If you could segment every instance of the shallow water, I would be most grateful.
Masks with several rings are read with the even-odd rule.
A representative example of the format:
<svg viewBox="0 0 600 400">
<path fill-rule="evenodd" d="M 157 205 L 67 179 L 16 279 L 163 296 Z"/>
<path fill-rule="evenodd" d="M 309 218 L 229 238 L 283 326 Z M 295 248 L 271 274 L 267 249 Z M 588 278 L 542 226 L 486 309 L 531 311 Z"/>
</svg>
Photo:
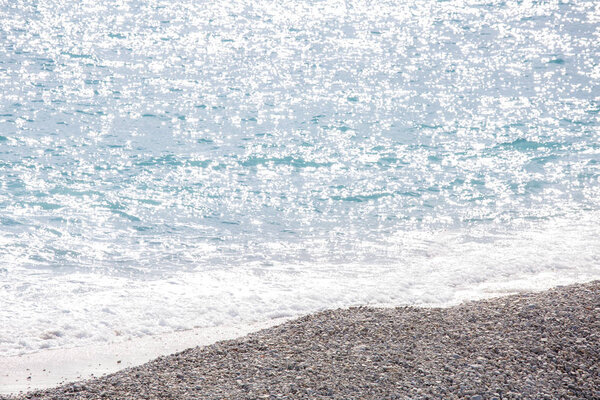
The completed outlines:
<svg viewBox="0 0 600 400">
<path fill-rule="evenodd" d="M 120 1 L 104 6 L 91 1 L 0 1 L 0 356 L 190 328 L 256 321 L 352 304 L 446 304 L 494 291 L 538 287 L 600 277 L 600 3 L 593 1 L 279 1 Z"/>
</svg>

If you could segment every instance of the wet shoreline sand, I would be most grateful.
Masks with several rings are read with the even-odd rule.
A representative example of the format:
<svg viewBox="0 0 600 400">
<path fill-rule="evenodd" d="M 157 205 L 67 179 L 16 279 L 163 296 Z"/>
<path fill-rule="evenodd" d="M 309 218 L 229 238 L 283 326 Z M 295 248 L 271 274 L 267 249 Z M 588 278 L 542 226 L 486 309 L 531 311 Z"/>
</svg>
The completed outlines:
<svg viewBox="0 0 600 400">
<path fill-rule="evenodd" d="M 11 398 L 60 399 L 196 399 L 244 399 L 351 398 L 376 399 L 463 398 L 475 400 L 494 399 L 550 399 L 559 398 L 600 399 L 600 280 L 588 283 L 565 286 L 538 293 L 528 293 L 466 303 L 448 308 L 419 308 L 413 307 L 381 308 L 359 307 L 319 312 L 238 338 L 161 357 L 145 364 L 99 378 L 32 392 Z"/>
</svg>

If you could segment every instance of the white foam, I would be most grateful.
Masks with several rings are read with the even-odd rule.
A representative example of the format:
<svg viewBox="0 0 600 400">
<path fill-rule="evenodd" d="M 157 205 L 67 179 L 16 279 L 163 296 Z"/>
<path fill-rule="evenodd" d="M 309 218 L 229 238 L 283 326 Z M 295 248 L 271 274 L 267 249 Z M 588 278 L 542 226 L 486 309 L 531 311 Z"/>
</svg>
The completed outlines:
<svg viewBox="0 0 600 400">
<path fill-rule="evenodd" d="M 61 274 L 22 270 L 8 276 L 2 283 L 0 319 L 4 323 L 0 332 L 0 355 L 6 357 L 50 349 L 125 341 L 141 337 L 197 328 L 214 328 L 263 322 L 279 317 L 293 317 L 323 309 L 365 304 L 443 306 L 505 292 L 543 289 L 551 286 L 600 278 L 599 218 L 597 213 L 586 213 L 578 219 L 553 220 L 510 231 L 476 231 L 400 232 L 381 245 L 381 250 L 393 253 L 397 262 L 389 265 L 350 264 L 244 265 L 229 268 L 180 271 L 146 280 L 107 275 L 99 272 Z"/>
</svg>

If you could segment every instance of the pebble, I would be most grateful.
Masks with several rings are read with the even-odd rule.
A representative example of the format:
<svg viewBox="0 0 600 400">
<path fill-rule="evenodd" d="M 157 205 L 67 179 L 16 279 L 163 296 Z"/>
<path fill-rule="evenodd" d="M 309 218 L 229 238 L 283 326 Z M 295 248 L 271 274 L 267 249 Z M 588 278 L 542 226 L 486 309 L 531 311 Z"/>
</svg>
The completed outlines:
<svg viewBox="0 0 600 400">
<path fill-rule="evenodd" d="M 600 363 L 600 280 L 590 283 L 566 286 L 539 293 L 522 294 L 496 299 L 465 303 L 452 308 L 381 308 L 359 307 L 326 311 L 310 315 L 234 340 L 220 342 L 210 346 L 193 348 L 106 376 L 4 399 L 151 399 L 322 399 L 384 399 L 466 398 L 471 400 L 498 399 L 565 399 L 600 398 L 600 375 L 597 370 Z"/>
</svg>

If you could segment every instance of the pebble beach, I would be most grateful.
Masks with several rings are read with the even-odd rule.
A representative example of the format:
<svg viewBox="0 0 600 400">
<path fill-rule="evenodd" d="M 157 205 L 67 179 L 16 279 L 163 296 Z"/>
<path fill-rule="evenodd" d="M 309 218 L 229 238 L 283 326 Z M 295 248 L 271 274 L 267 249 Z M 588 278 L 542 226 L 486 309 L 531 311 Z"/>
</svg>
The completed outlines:
<svg viewBox="0 0 600 400">
<path fill-rule="evenodd" d="M 423 308 L 409 307 L 387 308 L 358 307 L 325 311 L 310 315 L 233 340 L 222 341 L 210 346 L 193 348 L 95 379 L 68 384 L 52 389 L 31 392 L 3 399 L 291 399 L 307 398 L 360 399 L 420 399 L 435 398 L 480 400 L 491 399 L 600 399 L 600 280 L 588 283 L 559 287 L 540 293 L 526 293 L 467 303 L 448 308 Z"/>
</svg>

